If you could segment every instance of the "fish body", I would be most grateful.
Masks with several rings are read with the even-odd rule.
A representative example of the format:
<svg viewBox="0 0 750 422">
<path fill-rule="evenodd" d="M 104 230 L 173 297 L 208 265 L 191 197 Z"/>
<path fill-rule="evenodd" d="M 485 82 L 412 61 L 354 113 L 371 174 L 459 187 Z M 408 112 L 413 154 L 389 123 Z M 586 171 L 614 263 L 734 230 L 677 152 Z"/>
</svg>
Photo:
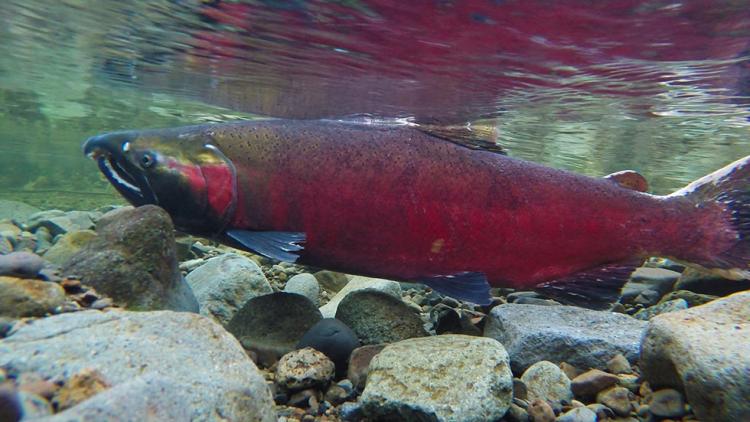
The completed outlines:
<svg viewBox="0 0 750 422">
<path fill-rule="evenodd" d="M 425 283 L 446 291 L 477 273 L 491 285 L 521 288 L 549 287 L 570 290 L 571 284 L 596 282 L 596 278 L 616 277 L 618 290 L 624 281 L 619 268 L 631 268 L 647 256 L 667 256 L 711 267 L 744 268 L 742 260 L 722 256 L 737 246 L 743 231 L 735 225 L 737 210 L 719 201 L 699 201 L 693 193 L 699 186 L 668 196 L 657 196 L 622 187 L 608 179 L 589 177 L 450 142 L 414 126 L 321 121 L 266 120 L 148 131 L 121 132 L 90 139 L 85 149 L 91 151 L 118 151 L 105 156 L 136 186 L 141 177 L 150 184 L 151 197 L 130 202 L 156 203 L 171 212 L 178 226 L 190 232 L 212 235 L 225 242 L 261 252 L 276 249 L 300 263 L 351 273 Z M 138 168 L 138 154 L 145 152 L 173 172 L 168 176 L 148 176 L 148 169 Z M 181 151 L 203 149 L 215 158 L 198 164 Z M 194 209 L 189 219 L 179 218 L 185 207 Z M 298 238 L 273 237 L 282 233 L 299 234 Z M 747 173 L 744 160 L 732 167 Z M 183 187 L 165 190 L 161 185 Z"/>
</svg>

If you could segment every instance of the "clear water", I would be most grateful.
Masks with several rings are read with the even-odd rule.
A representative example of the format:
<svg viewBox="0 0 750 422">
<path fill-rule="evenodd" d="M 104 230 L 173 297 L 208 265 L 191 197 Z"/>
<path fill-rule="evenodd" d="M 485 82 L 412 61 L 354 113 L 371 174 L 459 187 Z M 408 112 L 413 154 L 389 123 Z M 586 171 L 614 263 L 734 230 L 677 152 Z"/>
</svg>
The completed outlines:
<svg viewBox="0 0 750 422">
<path fill-rule="evenodd" d="M 511 155 L 596 176 L 627 168 L 637 169 L 651 181 L 653 192 L 666 193 L 750 152 L 750 1 L 577 1 L 573 2 L 476 0 L 395 2 L 383 0 L 275 1 L 6 0 L 0 3 L 0 196 L 47 207 L 84 208 L 119 201 L 92 162 L 81 156 L 80 143 L 90 135 L 115 129 L 157 127 L 236 119 L 257 115 L 298 118 L 338 117 L 362 114 L 451 123 L 490 117 L 497 119 L 501 140 Z"/>
</svg>

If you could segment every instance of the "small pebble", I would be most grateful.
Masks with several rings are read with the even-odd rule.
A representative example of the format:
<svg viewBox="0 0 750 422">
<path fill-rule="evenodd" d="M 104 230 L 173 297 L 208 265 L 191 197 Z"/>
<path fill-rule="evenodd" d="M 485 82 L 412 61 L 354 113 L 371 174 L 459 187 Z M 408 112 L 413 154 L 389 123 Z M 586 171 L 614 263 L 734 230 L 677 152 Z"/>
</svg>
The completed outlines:
<svg viewBox="0 0 750 422">
<path fill-rule="evenodd" d="M 595 412 L 585 407 L 578 407 L 568 411 L 556 418 L 556 422 L 597 422 L 597 416 Z"/>
<path fill-rule="evenodd" d="M 59 284 L 65 289 L 66 293 L 73 294 L 80 293 L 82 290 L 82 285 L 80 279 L 68 278 L 64 278 Z"/>
<path fill-rule="evenodd" d="M 632 370 L 631 366 L 627 358 L 621 354 L 616 354 L 612 359 L 607 362 L 607 369 L 610 373 L 615 374 L 631 374 Z"/>
<path fill-rule="evenodd" d="M 616 384 L 619 380 L 618 376 L 596 369 L 592 369 L 576 377 L 571 382 L 571 389 L 577 397 L 590 397 L 595 395 L 599 392 Z"/>
<path fill-rule="evenodd" d="M 90 308 L 98 310 L 102 310 L 113 306 L 113 302 L 111 298 L 102 298 L 93 302 L 90 306 Z"/>
<path fill-rule="evenodd" d="M 510 422 L 529 422 L 529 415 L 525 409 L 513 403 L 512 403 L 509 408 L 508 412 L 506 413 L 505 418 Z"/>
<path fill-rule="evenodd" d="M 650 412 L 655 416 L 662 418 L 679 418 L 685 415 L 685 403 L 681 393 L 679 391 L 672 389 L 662 389 L 653 392 L 649 404 Z"/>
<path fill-rule="evenodd" d="M 597 402 L 604 404 L 615 412 L 618 416 L 628 416 L 631 410 L 630 394 L 627 388 L 615 386 L 617 387 L 612 387 L 597 394 Z"/>
<path fill-rule="evenodd" d="M 529 404 L 527 411 L 531 421 L 536 422 L 555 422 L 555 415 L 553 410 L 551 406 L 545 401 L 540 399 L 536 399 Z"/>
<path fill-rule="evenodd" d="M 575 378 L 579 375 L 583 373 L 583 371 L 570 364 L 566 362 L 563 362 L 559 365 L 564 374 L 571 380 Z"/>
<path fill-rule="evenodd" d="M 513 378 L 513 397 L 523 400 L 527 400 L 528 396 L 527 388 L 524 382 L 519 378 Z"/>
</svg>

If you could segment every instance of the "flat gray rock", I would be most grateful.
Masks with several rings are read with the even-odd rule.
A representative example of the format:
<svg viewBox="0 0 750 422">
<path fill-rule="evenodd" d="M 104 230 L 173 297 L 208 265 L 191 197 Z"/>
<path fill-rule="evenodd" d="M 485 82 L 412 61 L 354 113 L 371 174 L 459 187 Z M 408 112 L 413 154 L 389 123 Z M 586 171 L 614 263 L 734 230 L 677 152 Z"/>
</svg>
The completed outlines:
<svg viewBox="0 0 750 422">
<path fill-rule="evenodd" d="M 337 307 L 336 318 L 352 329 L 363 345 L 395 342 L 410 338 L 426 336 L 428 334 L 424 328 L 424 324 L 418 312 L 398 298 L 388 293 L 380 291 L 367 289 L 350 292 Z"/>
<path fill-rule="evenodd" d="M 501 344 L 491 339 L 486 338 L 452 334 L 410 339 L 388 345 L 372 359 L 365 388 L 360 399 L 365 416 L 379 420 L 460 421 L 488 421 L 500 419 L 509 408 L 512 398 L 512 376 L 508 364 L 508 356 Z"/>
<path fill-rule="evenodd" d="M 331 318 L 335 317 L 339 303 L 350 293 L 354 291 L 367 289 L 376 290 L 388 293 L 400 299 L 401 295 L 401 288 L 398 282 L 390 280 L 365 277 L 361 276 L 354 276 L 336 295 L 332 297 L 328 303 L 319 309 L 324 318 Z"/>
<path fill-rule="evenodd" d="M 322 319 L 320 312 L 310 300 L 301 295 L 282 292 L 276 292 L 271 294 L 256 297 L 249 300 L 234 316 L 226 326 L 228 331 L 232 333 L 242 343 L 245 348 L 255 351 L 263 361 L 276 359 L 293 350 L 308 330 Z"/>
<path fill-rule="evenodd" d="M 254 261 L 241 255 L 233 253 L 228 253 L 211 258 L 191 272 L 185 278 L 199 303 L 200 313 L 213 318 L 223 325 L 227 324 L 239 309 L 254 297 L 272 293 L 273 289 L 260 268 Z"/>
<path fill-rule="evenodd" d="M 484 332 L 484 336 L 493 338 L 501 342 L 509 353 L 513 372 L 520 375 L 533 363 L 543 360 L 547 360 L 555 363 L 566 362 L 580 368 L 591 368 L 606 369 L 607 362 L 619 353 L 623 354 L 630 362 L 634 362 L 638 357 L 641 338 L 647 323 L 623 314 L 590 310 L 572 306 L 551 306 L 504 304 L 493 308 L 488 316 Z"/>
<path fill-rule="evenodd" d="M 685 391 L 687 399 L 699 420 L 731 421 L 750 420 L 750 320 L 750 292 L 741 292 L 706 304 L 685 310 L 659 315 L 651 319 L 644 338 L 640 363 L 644 378 L 655 387 L 670 387 Z"/>
<path fill-rule="evenodd" d="M 110 388 L 46 420 L 200 420 L 215 421 L 234 420 L 275 421 L 272 396 L 261 374 L 236 340 L 219 325 L 200 315 L 167 311 L 146 312 L 113 311 L 107 312 L 85 311 L 54 316 L 16 327 L 10 336 L 0 341 L 0 366 L 13 373 L 34 372 L 47 379 L 63 380 L 85 369 L 92 369 L 100 373 Z"/>
</svg>

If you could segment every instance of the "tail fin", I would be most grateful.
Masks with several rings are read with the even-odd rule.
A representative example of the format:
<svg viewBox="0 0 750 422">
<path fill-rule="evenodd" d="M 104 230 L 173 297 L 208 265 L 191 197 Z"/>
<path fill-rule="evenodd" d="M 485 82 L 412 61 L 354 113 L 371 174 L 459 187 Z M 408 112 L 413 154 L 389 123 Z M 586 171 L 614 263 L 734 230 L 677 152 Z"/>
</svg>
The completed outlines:
<svg viewBox="0 0 750 422">
<path fill-rule="evenodd" d="M 683 196 L 690 200 L 699 208 L 710 208 L 717 207 L 722 211 L 727 224 L 725 226 L 729 232 L 730 246 L 707 260 L 707 262 L 697 262 L 706 267 L 727 270 L 723 275 L 733 278 L 750 278 L 750 155 L 693 182 L 684 188 L 672 193 L 670 197 Z"/>
</svg>

